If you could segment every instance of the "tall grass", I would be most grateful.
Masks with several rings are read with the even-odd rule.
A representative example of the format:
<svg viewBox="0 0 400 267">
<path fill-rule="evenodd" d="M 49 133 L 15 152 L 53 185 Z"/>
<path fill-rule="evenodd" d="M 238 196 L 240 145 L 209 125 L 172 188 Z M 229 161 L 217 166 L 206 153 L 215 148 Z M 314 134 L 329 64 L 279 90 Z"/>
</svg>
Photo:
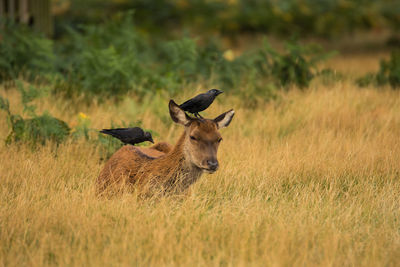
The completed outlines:
<svg viewBox="0 0 400 267">
<path fill-rule="evenodd" d="M 157 199 L 140 200 L 134 195 L 128 194 L 108 200 L 95 198 L 94 182 L 103 165 L 97 147 L 81 141 L 72 141 L 53 148 L 50 143 L 36 151 L 20 144 L 0 145 L 0 265 L 9 266 L 37 265 L 86 266 L 166 265 L 279 266 L 313 265 L 332 266 L 398 266 L 400 262 L 400 141 L 400 92 L 388 90 L 359 89 L 350 82 L 345 81 L 326 87 L 316 84 L 305 92 L 293 90 L 279 96 L 278 101 L 261 104 L 257 110 L 246 109 L 237 97 L 226 96 L 218 100 L 205 114 L 209 117 L 216 116 L 232 107 L 236 109 L 236 115 L 230 127 L 221 131 L 224 139 L 220 147 L 219 157 L 221 168 L 216 174 L 203 176 L 186 196 L 174 196 Z M 119 106 L 111 106 L 107 103 L 72 109 L 61 99 L 40 100 L 42 108 L 74 125 L 79 108 L 90 117 L 93 128 L 109 127 L 110 121 L 142 119 L 144 127 L 156 130 L 162 135 L 157 139 L 175 142 L 183 128 L 161 118 L 158 114 L 167 113 L 167 99 L 155 96 L 154 104 L 140 105 L 129 99 L 122 101 Z M 5 115 L 0 114 L 0 137 L 4 139 L 7 135 Z M 10 90 L 4 93 L 12 102 L 17 96 L 16 91 Z M 187 92 L 177 102 L 192 94 Z"/>
</svg>

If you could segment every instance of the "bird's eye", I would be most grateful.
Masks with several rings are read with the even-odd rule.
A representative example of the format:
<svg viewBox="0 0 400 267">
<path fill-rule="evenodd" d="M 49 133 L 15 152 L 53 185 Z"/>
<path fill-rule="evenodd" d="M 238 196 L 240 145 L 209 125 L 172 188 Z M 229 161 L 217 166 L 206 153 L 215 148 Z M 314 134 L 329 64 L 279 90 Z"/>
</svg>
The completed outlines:
<svg viewBox="0 0 400 267">
<path fill-rule="evenodd" d="M 190 136 L 190 139 L 196 141 L 197 140 L 194 136 Z"/>
</svg>

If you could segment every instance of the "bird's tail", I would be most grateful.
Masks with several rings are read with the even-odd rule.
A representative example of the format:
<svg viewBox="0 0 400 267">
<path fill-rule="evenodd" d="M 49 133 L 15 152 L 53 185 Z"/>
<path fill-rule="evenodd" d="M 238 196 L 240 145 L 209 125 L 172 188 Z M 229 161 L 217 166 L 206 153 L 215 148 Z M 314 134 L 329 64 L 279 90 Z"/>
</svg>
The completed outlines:
<svg viewBox="0 0 400 267">
<path fill-rule="evenodd" d="M 102 133 L 108 134 L 110 130 L 111 129 L 103 129 L 99 131 Z"/>
<path fill-rule="evenodd" d="M 114 134 L 113 129 L 103 129 L 99 132 L 101 133 L 109 135 L 114 136 Z"/>
</svg>

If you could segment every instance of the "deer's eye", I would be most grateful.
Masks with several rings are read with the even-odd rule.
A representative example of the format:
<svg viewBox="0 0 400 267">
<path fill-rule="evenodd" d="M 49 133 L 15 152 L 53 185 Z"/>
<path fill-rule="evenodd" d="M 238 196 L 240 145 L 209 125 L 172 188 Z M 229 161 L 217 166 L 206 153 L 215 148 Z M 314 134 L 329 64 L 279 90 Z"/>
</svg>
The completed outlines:
<svg viewBox="0 0 400 267">
<path fill-rule="evenodd" d="M 190 136 L 190 139 L 196 141 L 198 140 L 193 136 Z"/>
</svg>

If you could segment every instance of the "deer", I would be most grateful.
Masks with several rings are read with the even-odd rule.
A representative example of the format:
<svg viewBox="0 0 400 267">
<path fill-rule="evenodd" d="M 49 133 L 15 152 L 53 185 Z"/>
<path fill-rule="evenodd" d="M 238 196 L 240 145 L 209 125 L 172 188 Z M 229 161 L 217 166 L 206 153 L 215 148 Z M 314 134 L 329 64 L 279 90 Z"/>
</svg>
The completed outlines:
<svg viewBox="0 0 400 267">
<path fill-rule="evenodd" d="M 212 119 L 190 117 L 171 99 L 169 102 L 169 111 L 171 119 L 176 123 L 184 126 L 184 130 L 177 142 L 174 146 L 164 142 L 160 142 L 149 148 L 141 148 L 127 144 L 115 152 L 105 164 L 97 179 L 96 188 L 96 193 L 100 195 L 110 190 L 121 189 L 139 190 L 140 194 L 152 195 L 156 192 L 167 193 L 182 193 L 198 180 L 203 173 L 214 173 L 219 167 L 219 163 L 217 159 L 217 152 L 222 139 L 219 129 L 226 127 L 230 124 L 235 113 L 232 109 Z"/>
</svg>

